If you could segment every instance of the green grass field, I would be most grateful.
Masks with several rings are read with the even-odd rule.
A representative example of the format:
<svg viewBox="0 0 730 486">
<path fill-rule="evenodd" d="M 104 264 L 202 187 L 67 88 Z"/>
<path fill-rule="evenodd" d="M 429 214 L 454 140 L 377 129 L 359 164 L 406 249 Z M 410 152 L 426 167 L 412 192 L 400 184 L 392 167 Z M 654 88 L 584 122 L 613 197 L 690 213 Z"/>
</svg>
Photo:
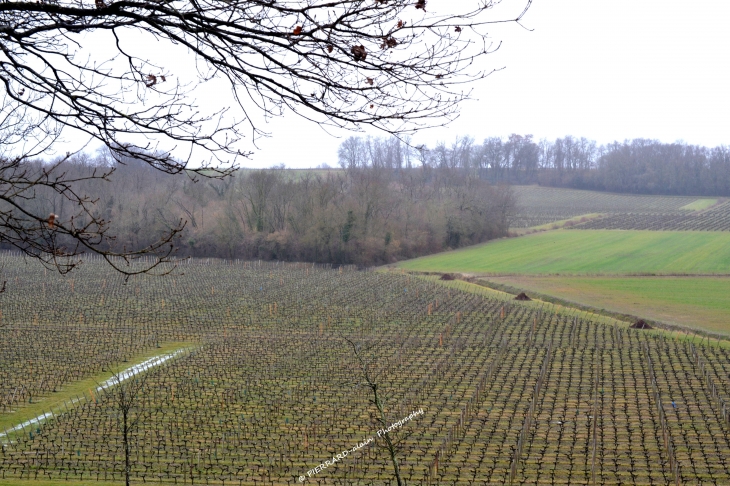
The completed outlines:
<svg viewBox="0 0 730 486">
<path fill-rule="evenodd" d="M 492 277 L 487 280 L 527 290 L 553 296 L 575 303 L 638 316 L 672 324 L 730 334 L 730 278 L 726 277 L 567 277 L 516 276 L 512 277 Z"/>
<path fill-rule="evenodd" d="M 640 274 L 730 274 L 730 232 L 668 232 L 588 230 L 558 230 L 514 238 L 497 240 L 485 244 L 402 262 L 398 265 L 406 270 L 482 274 L 548 274 L 579 275 L 598 274 L 615 275 Z"/>
<path fill-rule="evenodd" d="M 498 240 L 481 245 L 402 262 L 398 265 L 406 270 L 489 275 L 488 280 L 525 290 L 548 295 L 587 306 L 683 326 L 730 334 L 730 278 L 706 276 L 710 274 L 730 275 L 730 232 L 676 232 L 581 230 L 555 230 L 514 238 Z M 690 275 L 695 277 L 654 277 L 637 275 Z"/>
</svg>

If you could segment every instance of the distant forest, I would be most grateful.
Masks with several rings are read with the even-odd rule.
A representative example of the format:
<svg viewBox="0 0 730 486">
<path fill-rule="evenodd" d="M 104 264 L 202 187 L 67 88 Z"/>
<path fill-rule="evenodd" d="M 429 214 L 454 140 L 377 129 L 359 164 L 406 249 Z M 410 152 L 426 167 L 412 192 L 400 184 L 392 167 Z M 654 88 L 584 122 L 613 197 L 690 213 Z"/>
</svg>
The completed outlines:
<svg viewBox="0 0 730 486">
<path fill-rule="evenodd" d="M 459 137 L 452 144 L 440 143 L 430 147 L 425 146 L 414 148 L 396 139 L 351 137 L 342 143 L 339 150 L 339 166 L 352 167 L 365 165 L 380 166 L 395 170 L 402 168 L 419 167 L 460 169 L 477 175 L 481 179 L 492 183 L 531 184 L 626 193 L 646 194 L 714 196 L 730 196 L 730 147 L 722 146 L 711 148 L 681 143 L 662 143 L 656 140 L 640 139 L 601 145 L 591 140 L 569 136 L 552 141 L 546 140 L 535 141 L 531 135 L 524 136 L 513 134 L 507 138 L 491 137 L 480 143 L 469 137 Z"/>
<path fill-rule="evenodd" d="M 179 256 L 326 262 L 367 266 L 392 262 L 507 236 L 517 201 L 508 184 L 533 184 L 643 194 L 730 196 L 730 150 L 726 147 L 707 148 L 678 143 L 668 144 L 642 139 L 600 146 L 591 140 L 569 137 L 536 143 L 531 136 L 512 135 L 508 138 L 487 138 L 480 144 L 465 136 L 452 143 L 414 148 L 395 138 L 351 137 L 343 141 L 338 152 L 338 169 L 293 170 L 282 167 L 261 170 L 241 169 L 225 179 L 192 179 L 186 174 L 170 176 L 133 159 L 119 165 L 107 154 L 81 154 L 63 163 L 65 172 L 76 178 L 102 168 L 115 170 L 108 181 L 79 182 L 79 191 L 97 200 L 98 217 L 110 221 L 116 249 L 138 249 L 152 243 L 183 220 L 187 222 L 177 246 Z M 62 197 L 38 188 L 36 197 L 18 202 L 41 214 L 58 214 L 61 221 L 76 216 L 77 209 Z M 23 162 L 23 170 L 40 173 L 49 162 Z"/>
<path fill-rule="evenodd" d="M 100 218 L 110 221 L 116 249 L 138 249 L 150 244 L 183 220 L 188 221 L 177 245 L 179 256 L 326 262 L 368 266 L 396 261 L 481 242 L 506 235 L 516 204 L 509 186 L 491 184 L 462 170 L 445 166 L 402 168 L 396 171 L 376 164 L 362 164 L 341 170 L 240 169 L 232 176 L 221 179 L 199 178 L 196 182 L 184 174 L 172 176 L 153 169 L 144 163 L 134 160 L 119 164 L 107 155 L 92 156 L 81 155 L 63 163 L 69 177 L 79 178 L 97 169 L 115 169 L 107 182 L 97 180 L 78 183 L 80 192 L 98 200 L 96 206 Z M 65 199 L 39 187 L 35 198 L 19 202 L 43 214 L 57 214 L 62 222 L 73 217 L 77 209 Z M 23 163 L 30 176 L 43 170 L 45 162 Z"/>
</svg>

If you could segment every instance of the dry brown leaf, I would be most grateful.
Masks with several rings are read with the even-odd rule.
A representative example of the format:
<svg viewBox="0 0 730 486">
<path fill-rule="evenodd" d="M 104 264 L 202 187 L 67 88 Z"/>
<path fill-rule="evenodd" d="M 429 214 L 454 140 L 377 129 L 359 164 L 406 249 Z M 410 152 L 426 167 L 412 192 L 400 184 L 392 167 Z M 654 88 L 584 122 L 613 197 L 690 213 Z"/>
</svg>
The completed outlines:
<svg viewBox="0 0 730 486">
<path fill-rule="evenodd" d="M 351 47 L 351 52 L 354 56 L 354 60 L 357 61 L 365 60 L 367 56 L 367 53 L 365 47 L 361 45 L 359 46 L 355 46 Z"/>
<path fill-rule="evenodd" d="M 381 49 L 391 48 L 395 47 L 398 43 L 393 37 L 387 37 L 389 38 L 384 38 L 383 41 L 380 46 Z"/>
</svg>

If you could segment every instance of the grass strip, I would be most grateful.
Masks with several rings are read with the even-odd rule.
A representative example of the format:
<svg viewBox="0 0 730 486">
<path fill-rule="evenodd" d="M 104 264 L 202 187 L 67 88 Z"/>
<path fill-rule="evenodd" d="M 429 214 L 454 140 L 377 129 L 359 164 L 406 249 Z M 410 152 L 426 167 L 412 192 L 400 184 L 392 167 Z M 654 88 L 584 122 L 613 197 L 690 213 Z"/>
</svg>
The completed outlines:
<svg viewBox="0 0 730 486">
<path fill-rule="evenodd" d="M 691 329 L 698 329 L 730 336 L 730 323 L 727 318 L 730 313 L 730 277 L 686 277 L 682 276 L 662 277 L 645 276 L 641 277 L 614 276 L 610 277 L 546 276 L 511 276 L 509 277 L 487 277 L 490 282 L 503 284 L 533 292 L 542 293 L 573 302 L 624 314 L 649 318 L 656 321 Z"/>
<path fill-rule="evenodd" d="M 606 313 L 597 312 L 596 308 L 581 305 L 530 291 L 531 301 L 515 301 L 514 297 L 523 290 L 505 285 L 494 284 L 487 281 L 461 275 L 454 275 L 454 280 L 443 280 L 439 277 L 444 274 L 436 272 L 409 272 L 409 274 L 417 278 L 433 281 L 443 286 L 488 297 L 492 299 L 496 299 L 506 303 L 531 307 L 540 307 L 549 312 L 585 318 L 590 314 L 593 321 L 609 325 L 615 325 L 626 327 L 635 321 L 628 321 Z M 396 271 L 391 268 L 383 268 L 378 271 Z"/>
<path fill-rule="evenodd" d="M 556 221 L 528 228 L 518 228 L 509 230 L 514 234 L 519 235 L 531 234 L 533 233 L 571 227 L 577 224 L 584 223 L 604 216 L 604 213 L 589 213 L 570 218 Z"/>
<path fill-rule="evenodd" d="M 91 377 L 64 385 L 59 391 L 34 399 L 33 403 L 26 404 L 21 408 L 13 412 L 0 416 L 0 432 L 37 417 L 48 411 L 62 407 L 65 402 L 70 402 L 78 396 L 89 394 L 89 389 L 95 389 L 101 383 L 112 377 L 112 370 Z M 129 368 L 146 360 L 156 356 L 168 354 L 191 345 L 189 343 L 175 342 L 163 344 L 158 348 L 154 348 L 125 363 L 120 363 L 119 371 Z"/>
<path fill-rule="evenodd" d="M 713 206 L 718 203 L 718 199 L 699 199 L 695 201 L 684 206 L 680 207 L 680 209 L 689 210 L 699 211 Z"/>
<path fill-rule="evenodd" d="M 488 280 L 484 278 L 467 277 L 456 274 L 454 280 L 440 280 L 441 273 L 435 272 L 408 272 L 412 276 L 436 282 L 444 286 L 482 295 L 519 305 L 530 307 L 540 307 L 550 312 L 583 318 L 589 318 L 595 322 L 623 327 L 627 327 L 641 318 L 655 329 L 646 332 L 662 334 L 668 337 L 697 343 L 705 341 L 709 344 L 715 344 L 721 347 L 730 349 L 730 342 L 727 335 L 696 328 L 672 324 L 648 318 L 586 305 L 551 295 Z M 514 297 L 522 292 L 528 293 L 532 301 L 515 301 Z M 396 271 L 390 268 L 379 271 Z"/>
<path fill-rule="evenodd" d="M 635 322 L 640 318 L 654 327 L 657 331 L 674 338 L 681 338 L 696 342 L 704 340 L 716 340 L 720 346 L 730 348 L 730 342 L 727 335 L 715 333 L 700 329 L 670 324 L 648 318 L 586 305 L 550 295 L 491 281 L 483 278 L 464 278 L 469 282 L 513 295 L 517 295 L 521 292 L 526 292 L 533 301 L 549 303 L 558 307 L 570 308 L 589 313 L 606 317 L 613 321 L 608 323 L 619 322 L 624 325 L 629 325 Z M 678 335 L 683 332 L 685 336 Z"/>
</svg>

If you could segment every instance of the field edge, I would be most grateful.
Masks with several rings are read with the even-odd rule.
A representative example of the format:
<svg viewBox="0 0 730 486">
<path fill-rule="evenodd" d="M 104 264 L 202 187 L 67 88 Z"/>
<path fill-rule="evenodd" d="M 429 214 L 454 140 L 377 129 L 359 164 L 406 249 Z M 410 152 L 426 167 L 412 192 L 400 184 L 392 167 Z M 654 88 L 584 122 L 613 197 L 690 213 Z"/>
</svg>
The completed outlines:
<svg viewBox="0 0 730 486">
<path fill-rule="evenodd" d="M 444 285 L 453 282 L 463 282 L 478 286 L 513 297 L 523 292 L 528 293 L 529 297 L 534 300 L 578 311 L 591 313 L 611 319 L 630 325 L 641 319 L 653 326 L 659 331 L 663 331 L 671 336 L 678 332 L 694 335 L 693 341 L 697 339 L 702 340 L 706 339 L 721 341 L 730 348 L 730 335 L 711 331 L 706 329 L 669 323 L 647 317 L 591 306 L 541 292 L 491 281 L 483 277 L 466 276 L 458 273 L 450 273 L 456 279 L 451 281 L 434 280 Z M 443 274 L 443 272 L 418 272 L 412 271 L 407 273 L 418 276 L 432 277 Z"/>
</svg>

